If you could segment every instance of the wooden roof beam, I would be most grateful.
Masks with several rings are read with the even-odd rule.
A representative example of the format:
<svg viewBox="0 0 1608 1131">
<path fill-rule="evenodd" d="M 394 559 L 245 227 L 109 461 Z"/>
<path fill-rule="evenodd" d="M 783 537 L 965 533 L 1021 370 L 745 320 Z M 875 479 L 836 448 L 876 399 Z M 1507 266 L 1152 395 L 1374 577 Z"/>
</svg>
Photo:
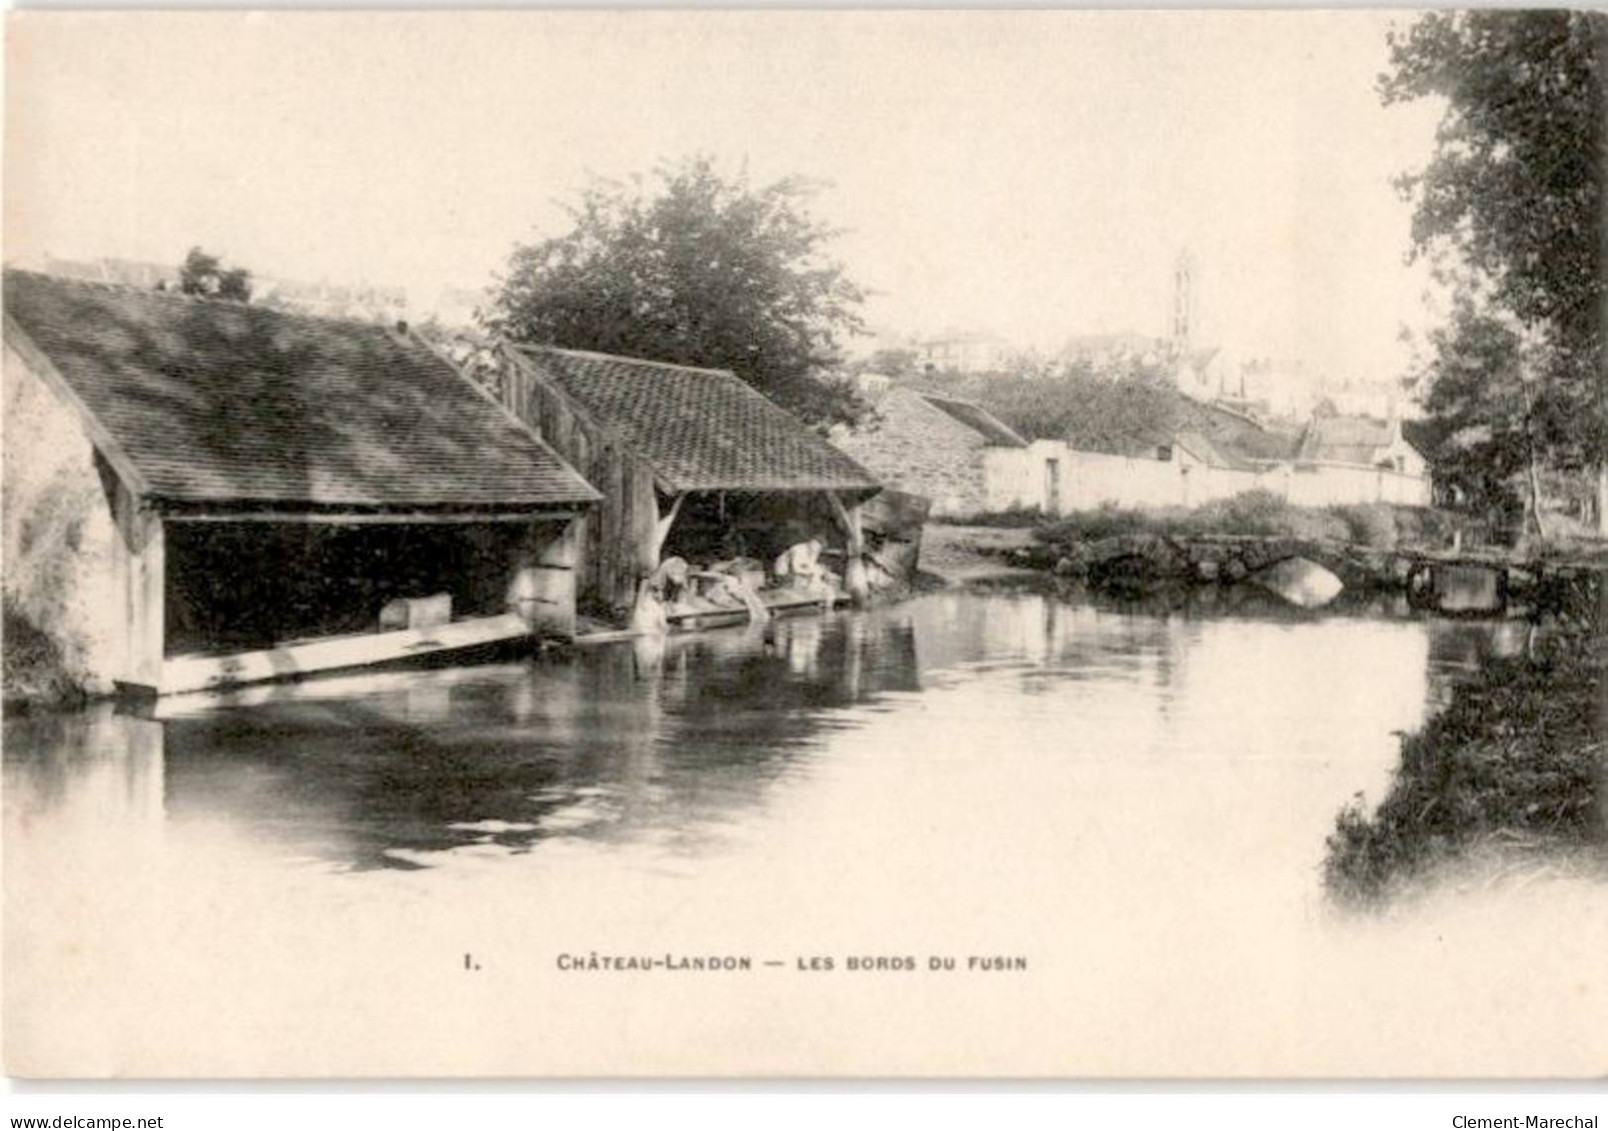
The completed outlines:
<svg viewBox="0 0 1608 1131">
<path fill-rule="evenodd" d="M 160 515 L 164 521 L 175 523 L 265 523 L 355 525 L 463 525 L 481 523 L 511 523 L 572 520 L 584 513 L 579 509 L 558 510 L 477 512 L 464 511 L 442 512 L 299 512 L 255 511 L 171 512 Z"/>
</svg>

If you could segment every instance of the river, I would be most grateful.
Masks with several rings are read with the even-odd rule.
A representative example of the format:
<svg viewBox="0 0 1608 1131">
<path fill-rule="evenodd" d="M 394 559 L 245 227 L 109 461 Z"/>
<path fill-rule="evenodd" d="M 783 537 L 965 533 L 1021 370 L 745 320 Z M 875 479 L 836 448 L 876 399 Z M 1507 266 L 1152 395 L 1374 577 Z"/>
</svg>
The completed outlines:
<svg viewBox="0 0 1608 1131">
<path fill-rule="evenodd" d="M 1483 658 L 1523 647 L 1523 626 L 1354 616 L 1134 615 L 1027 593 L 939 592 L 893 607 L 487 666 L 369 674 L 163 702 L 157 712 L 19 716 L 4 730 L 5 1039 L 11 1071 L 164 1075 L 798 1073 L 1110 1075 L 1569 1075 L 1608 1068 L 1608 887 L 1574 876 L 1504 884 L 1469 878 L 1381 915 L 1342 915 L 1325 902 L 1319 868 L 1336 811 L 1358 790 L 1377 801 L 1391 778 L 1398 732 L 1415 728 Z M 746 971 L 674 969 L 690 957 L 746 960 Z M 592 959 L 666 959 L 659 969 L 590 970 Z M 882 970 L 849 969 L 849 959 L 885 959 Z"/>
</svg>

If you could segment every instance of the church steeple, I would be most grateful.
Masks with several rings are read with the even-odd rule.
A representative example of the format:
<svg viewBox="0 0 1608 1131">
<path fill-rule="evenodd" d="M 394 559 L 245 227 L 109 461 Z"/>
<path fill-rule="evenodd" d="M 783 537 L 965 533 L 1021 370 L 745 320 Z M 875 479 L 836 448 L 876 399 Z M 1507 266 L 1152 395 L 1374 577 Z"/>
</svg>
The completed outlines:
<svg viewBox="0 0 1608 1131">
<path fill-rule="evenodd" d="M 1198 299 L 1196 291 L 1197 261 L 1191 252 L 1186 248 L 1180 251 L 1173 268 L 1172 302 L 1169 329 L 1169 335 L 1173 351 L 1182 356 L 1191 349 L 1197 329 Z"/>
</svg>

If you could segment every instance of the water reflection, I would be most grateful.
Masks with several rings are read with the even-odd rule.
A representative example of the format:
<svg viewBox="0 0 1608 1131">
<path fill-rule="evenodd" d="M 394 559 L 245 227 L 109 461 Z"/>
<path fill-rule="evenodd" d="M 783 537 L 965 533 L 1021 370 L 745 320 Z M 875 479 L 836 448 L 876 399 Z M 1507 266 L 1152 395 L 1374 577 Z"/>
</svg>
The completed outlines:
<svg viewBox="0 0 1608 1131">
<path fill-rule="evenodd" d="M 7 720 L 4 753 L 7 1042 L 51 1064 L 81 1063 L 88 1031 L 123 1072 L 251 1074 L 264 1047 L 280 1072 L 530 1072 L 532 1049 L 556 1049 L 582 998 L 605 1016 L 652 1016 L 585 1061 L 539 1060 L 546 1071 L 621 1072 L 669 1049 L 720 1047 L 728 1071 L 797 1069 L 746 1030 L 704 1015 L 708 986 L 550 981 L 558 948 L 837 953 L 866 946 L 893 953 L 1028 953 L 1035 976 L 1005 990 L 866 982 L 851 993 L 785 981 L 764 987 L 779 1016 L 835 1049 L 881 1017 L 908 1018 L 910 1034 L 986 1031 L 1001 1062 L 941 1062 L 943 1072 L 1361 1073 L 1562 1070 L 1546 1034 L 1602 1014 L 1572 987 L 1581 961 L 1554 948 L 1601 953 L 1590 900 L 1534 889 L 1521 902 L 1360 929 L 1326 924 L 1319 867 L 1336 811 L 1358 789 L 1379 798 L 1396 763 L 1397 740 L 1486 657 L 1525 648 L 1523 626 L 1170 609 L 1141 613 L 1029 593 L 940 593 L 891 608 L 674 638 L 655 649 L 613 644 L 528 663 L 331 678 L 162 704 L 159 718 L 95 711 Z M 1536 1023 L 1498 1004 L 1471 1020 L 1469 984 L 1528 984 Z M 1492 1036 L 1487 1061 L 1454 1061 L 1434 1019 Z M 1439 941 L 1459 922 L 1487 943 L 1450 967 Z M 1378 1027 L 1427 1036 L 1408 1058 L 1384 1057 Z M 467 949 L 488 956 L 482 997 L 456 983 Z M 325 1037 L 373 1059 L 330 1062 Z M 886 1071 L 931 1069 L 891 1052 Z M 1178 1019 L 1160 1046 L 1154 1018 Z M 1302 1038 L 1268 1044 L 1278 1026 Z"/>
<path fill-rule="evenodd" d="M 9 826 L 24 832 L 36 822 L 47 821 L 64 828 L 113 826 L 138 841 L 159 834 L 166 813 L 164 771 L 164 725 L 117 713 L 106 703 L 92 710 L 65 714 L 45 714 L 7 723 L 4 736 L 6 818 Z"/>
<path fill-rule="evenodd" d="M 692 843 L 705 816 L 756 802 L 822 726 L 821 713 L 869 699 L 882 690 L 915 690 L 916 668 L 912 629 L 897 622 L 805 620 L 783 622 L 761 633 L 731 632 L 675 639 L 651 655 L 630 646 L 584 649 L 572 660 L 336 678 L 163 704 L 160 722 L 103 707 L 79 715 L 24 717 L 6 726 L 6 798 L 19 815 L 59 811 L 63 820 L 84 807 L 129 829 L 222 816 L 287 850 L 360 868 L 415 867 L 427 854 L 467 844 L 489 844 L 520 852 L 548 834 L 625 837 L 650 824 Z M 108 782 L 138 781 L 110 807 Z"/>
<path fill-rule="evenodd" d="M 111 824 L 130 838 L 155 835 L 165 823 L 223 819 L 294 858 L 313 858 L 357 869 L 420 867 L 444 850 L 486 844 L 517 853 L 556 835 L 610 841 L 650 835 L 685 852 L 696 849 L 710 825 L 727 825 L 764 800 L 774 781 L 798 772 L 826 733 L 865 725 L 850 709 L 909 710 L 909 703 L 876 706 L 886 695 L 981 681 L 996 693 L 974 704 L 976 724 L 1008 728 L 1023 702 L 999 693 L 1000 675 L 1015 695 L 1053 700 L 1041 708 L 1098 728 L 1133 754 L 1237 755 L 1212 744 L 1251 721 L 1297 752 L 1358 721 L 1380 735 L 1441 699 L 1456 673 L 1524 647 L 1524 625 L 1224 618 L 1179 613 L 1140 615 L 1034 595 L 949 593 L 872 614 L 797 619 L 664 641 L 580 649 L 571 659 L 330 679 L 164 703 L 160 721 L 102 707 L 76 715 L 27 716 L 8 722 L 5 736 L 7 809 L 15 820 Z"/>
</svg>

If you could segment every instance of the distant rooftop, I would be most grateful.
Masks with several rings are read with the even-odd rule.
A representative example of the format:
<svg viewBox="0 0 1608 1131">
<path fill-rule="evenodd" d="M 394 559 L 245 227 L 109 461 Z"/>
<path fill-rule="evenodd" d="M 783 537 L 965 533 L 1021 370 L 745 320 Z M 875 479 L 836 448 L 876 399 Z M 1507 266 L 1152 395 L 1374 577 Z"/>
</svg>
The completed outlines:
<svg viewBox="0 0 1608 1131">
<path fill-rule="evenodd" d="M 916 394 L 926 402 L 983 437 L 987 446 L 1022 448 L 1028 446 L 1027 441 L 985 408 L 974 402 L 956 398 L 921 392 Z"/>
<path fill-rule="evenodd" d="M 1165 349 L 1167 345 L 1166 339 L 1130 332 L 1073 335 L 1066 339 L 1061 349 L 1062 356 L 1077 357 L 1111 353 L 1127 353 L 1140 354 Z"/>
<path fill-rule="evenodd" d="M 998 334 L 990 331 L 974 330 L 963 331 L 959 330 L 950 330 L 923 337 L 918 341 L 920 345 L 925 347 L 948 344 L 990 344 L 1007 345 L 1009 340 Z"/>
<path fill-rule="evenodd" d="M 1314 418 L 1303 433 L 1295 457 L 1303 461 L 1335 462 L 1372 466 L 1379 462 L 1393 442 L 1397 427 L 1390 422 L 1364 416 L 1320 416 Z"/>
</svg>

